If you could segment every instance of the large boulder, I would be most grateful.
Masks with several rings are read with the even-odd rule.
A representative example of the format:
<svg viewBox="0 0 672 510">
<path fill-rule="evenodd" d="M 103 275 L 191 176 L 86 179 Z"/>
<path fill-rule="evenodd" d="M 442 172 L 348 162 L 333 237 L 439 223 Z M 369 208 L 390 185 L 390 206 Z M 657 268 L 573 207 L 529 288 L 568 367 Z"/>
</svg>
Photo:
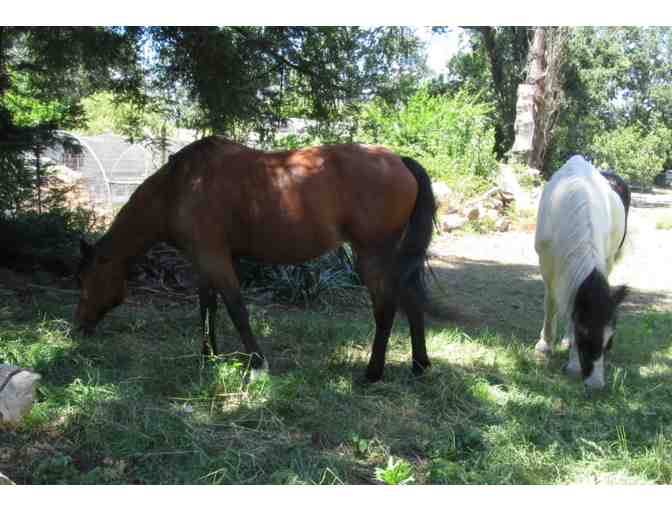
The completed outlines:
<svg viewBox="0 0 672 510">
<path fill-rule="evenodd" d="M 37 383 L 42 376 L 29 370 L 10 365 L 0 364 L 0 425 L 16 426 L 27 413 L 31 410 L 35 396 L 35 391 Z"/>
</svg>

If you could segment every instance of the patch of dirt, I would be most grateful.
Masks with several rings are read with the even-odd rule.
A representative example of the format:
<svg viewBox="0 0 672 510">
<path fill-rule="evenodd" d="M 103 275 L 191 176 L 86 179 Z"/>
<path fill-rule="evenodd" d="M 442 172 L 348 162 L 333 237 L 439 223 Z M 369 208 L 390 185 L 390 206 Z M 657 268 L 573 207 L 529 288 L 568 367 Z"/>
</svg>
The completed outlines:
<svg viewBox="0 0 672 510">
<path fill-rule="evenodd" d="M 431 265 L 439 283 L 432 285 L 432 298 L 431 315 L 468 327 L 488 327 L 503 334 L 514 333 L 529 336 L 531 341 L 538 335 L 543 318 L 543 284 L 538 267 L 538 257 L 534 249 L 534 229 L 485 235 L 465 234 L 445 234 L 435 239 L 430 249 Z M 610 280 L 611 285 L 627 284 L 632 290 L 624 306 L 626 311 L 672 311 L 672 230 L 656 230 L 656 223 L 663 218 L 672 219 L 672 191 L 657 189 L 651 194 L 634 193 L 629 217 L 628 234 L 623 258 L 613 271 Z"/>
</svg>

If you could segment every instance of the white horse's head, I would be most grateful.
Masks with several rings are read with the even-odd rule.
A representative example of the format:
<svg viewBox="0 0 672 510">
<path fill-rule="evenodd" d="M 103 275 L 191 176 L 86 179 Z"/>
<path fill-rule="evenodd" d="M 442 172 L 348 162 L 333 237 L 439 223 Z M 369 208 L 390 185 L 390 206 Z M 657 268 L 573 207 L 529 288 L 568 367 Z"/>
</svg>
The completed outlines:
<svg viewBox="0 0 672 510">
<path fill-rule="evenodd" d="M 584 281 L 577 291 L 572 316 L 574 332 L 575 354 L 574 364 L 570 359 L 569 371 L 580 371 L 586 386 L 590 389 L 598 389 L 604 387 L 604 354 L 612 348 L 616 327 L 617 311 L 618 307 L 626 297 L 628 290 L 625 286 L 610 288 L 605 276 L 596 269 Z M 575 366 L 578 360 L 579 367 Z"/>
</svg>

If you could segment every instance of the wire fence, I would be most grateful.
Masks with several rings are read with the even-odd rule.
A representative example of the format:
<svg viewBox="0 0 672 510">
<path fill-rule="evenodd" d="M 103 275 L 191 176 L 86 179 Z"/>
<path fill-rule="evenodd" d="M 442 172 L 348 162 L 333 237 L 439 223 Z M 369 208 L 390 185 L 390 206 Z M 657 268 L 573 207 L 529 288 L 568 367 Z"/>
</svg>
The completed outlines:
<svg viewBox="0 0 672 510">
<path fill-rule="evenodd" d="M 166 140 L 156 143 L 131 143 L 121 136 L 113 134 L 105 134 L 94 136 L 82 136 L 72 133 L 60 132 L 62 142 L 55 143 L 45 151 L 44 155 L 57 165 L 63 165 L 80 174 L 91 201 L 91 207 L 103 211 L 110 212 L 126 202 L 135 189 L 150 175 L 160 168 L 167 160 L 169 156 L 190 142 L 181 140 Z"/>
</svg>

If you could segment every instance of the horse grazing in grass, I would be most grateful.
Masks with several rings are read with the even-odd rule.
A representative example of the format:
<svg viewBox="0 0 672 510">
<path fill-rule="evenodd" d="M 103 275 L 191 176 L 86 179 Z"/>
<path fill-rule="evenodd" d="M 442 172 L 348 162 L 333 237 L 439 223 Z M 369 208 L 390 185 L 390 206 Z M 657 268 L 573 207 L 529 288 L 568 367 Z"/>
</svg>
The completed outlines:
<svg viewBox="0 0 672 510">
<path fill-rule="evenodd" d="M 124 300 L 130 261 L 161 240 L 178 247 L 192 262 L 200 276 L 199 293 L 204 335 L 214 314 L 207 311 L 216 299 L 215 290 L 220 293 L 255 372 L 269 366 L 252 333 L 233 263 L 234 258 L 243 257 L 266 263 L 293 264 L 312 259 L 349 241 L 357 256 L 358 270 L 371 296 L 376 331 L 366 377 L 373 382 L 383 376 L 386 348 L 398 305 L 407 315 L 411 331 L 412 369 L 417 376 L 430 366 L 425 343 L 424 317 L 425 287 L 425 261 L 435 222 L 436 204 L 427 172 L 414 160 L 398 156 L 382 147 L 357 145 L 330 145 L 285 152 L 260 152 L 215 136 L 194 142 L 173 155 L 167 163 L 139 186 L 115 218 L 108 232 L 93 246 L 81 242 L 82 258 L 78 275 L 81 290 L 75 321 L 83 333 L 91 333 L 104 314 Z"/>
<path fill-rule="evenodd" d="M 611 348 L 614 334 L 617 308 L 628 292 L 625 286 L 610 289 L 608 276 L 621 253 L 626 234 L 626 222 L 630 201 L 630 192 L 626 184 L 615 174 L 601 175 L 592 165 L 580 156 L 574 156 L 554 174 L 543 190 L 539 206 L 535 245 L 545 286 L 545 318 L 540 340 L 536 344 L 535 350 L 544 355 L 551 353 L 555 332 L 557 314 L 568 319 L 567 336 L 570 349 L 567 371 L 573 375 L 581 375 L 587 388 L 595 389 L 604 387 L 604 354 Z"/>
</svg>

